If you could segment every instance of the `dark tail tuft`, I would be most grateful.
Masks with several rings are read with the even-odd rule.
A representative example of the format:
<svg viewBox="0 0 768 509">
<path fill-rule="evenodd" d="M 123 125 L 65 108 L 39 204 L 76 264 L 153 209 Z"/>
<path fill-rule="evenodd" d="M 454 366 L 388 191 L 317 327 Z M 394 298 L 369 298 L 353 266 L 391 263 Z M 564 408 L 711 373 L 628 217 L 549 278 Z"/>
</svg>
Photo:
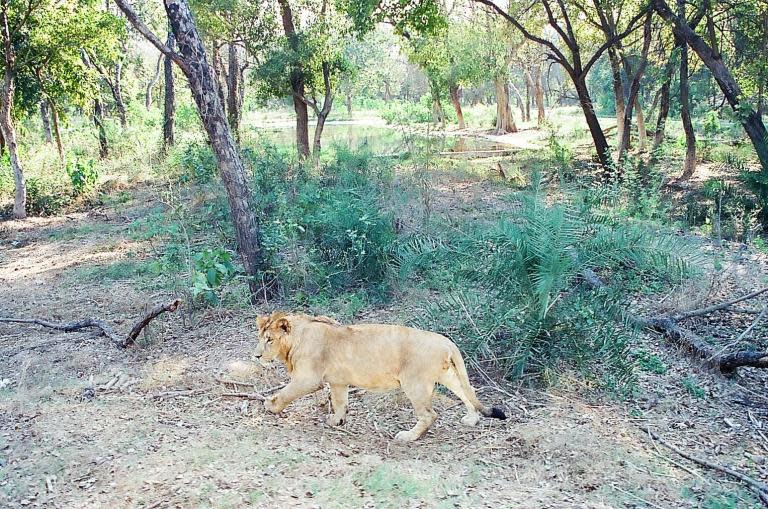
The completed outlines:
<svg viewBox="0 0 768 509">
<path fill-rule="evenodd" d="M 496 407 L 492 407 L 489 417 L 498 419 L 503 420 L 507 419 L 507 417 L 503 410 L 500 410 L 502 409 Z"/>
</svg>

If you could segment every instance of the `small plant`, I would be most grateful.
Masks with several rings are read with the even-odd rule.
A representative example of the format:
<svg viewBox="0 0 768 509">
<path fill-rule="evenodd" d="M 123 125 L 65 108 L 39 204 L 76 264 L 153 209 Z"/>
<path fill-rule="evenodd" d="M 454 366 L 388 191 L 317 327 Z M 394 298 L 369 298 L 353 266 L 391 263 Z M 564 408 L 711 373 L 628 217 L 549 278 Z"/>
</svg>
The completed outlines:
<svg viewBox="0 0 768 509">
<path fill-rule="evenodd" d="M 572 163 L 573 155 L 570 149 L 564 145 L 560 143 L 558 132 L 554 129 L 551 128 L 548 139 L 548 146 L 553 158 L 561 182 L 572 179 L 574 177 Z"/>
<path fill-rule="evenodd" d="M 640 368 L 647 372 L 658 374 L 665 374 L 668 370 L 667 366 L 663 363 L 659 357 L 644 350 L 639 350 L 634 352 L 634 356 Z"/>
<path fill-rule="evenodd" d="M 98 171 L 95 166 L 94 161 L 90 159 L 86 161 L 79 159 L 75 159 L 67 162 L 66 167 L 66 171 L 70 179 L 75 195 L 79 195 L 93 188 L 98 178 Z"/>
<path fill-rule="evenodd" d="M 26 180 L 27 197 L 26 208 L 27 213 L 31 215 L 46 216 L 57 215 L 70 201 L 70 195 L 62 189 L 59 189 L 49 181 L 29 176 Z"/>
<path fill-rule="evenodd" d="M 208 249 L 196 254 L 192 258 L 193 265 L 192 282 L 192 293 L 194 297 L 202 297 L 208 304 L 217 304 L 220 299 L 218 293 L 219 288 L 227 281 L 233 278 L 236 272 L 230 253 L 220 248 L 215 249 Z"/>
<path fill-rule="evenodd" d="M 700 386 L 696 380 L 690 377 L 686 377 L 681 380 L 682 385 L 689 394 L 695 398 L 700 399 L 705 398 L 706 394 L 705 390 Z"/>
<path fill-rule="evenodd" d="M 210 182 L 217 172 L 218 168 L 214 155 L 210 147 L 204 144 L 198 143 L 190 143 L 179 153 L 174 156 L 174 165 L 181 170 L 179 177 L 180 182 L 193 182 L 198 184 L 202 184 Z"/>
</svg>

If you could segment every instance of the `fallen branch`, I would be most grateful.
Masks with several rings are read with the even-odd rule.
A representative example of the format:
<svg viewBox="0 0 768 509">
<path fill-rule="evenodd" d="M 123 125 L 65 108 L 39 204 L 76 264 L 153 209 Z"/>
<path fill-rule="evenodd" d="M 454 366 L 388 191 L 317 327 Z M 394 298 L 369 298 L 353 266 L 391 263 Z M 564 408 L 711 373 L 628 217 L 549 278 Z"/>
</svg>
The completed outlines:
<svg viewBox="0 0 768 509">
<path fill-rule="evenodd" d="M 764 505 L 768 506 L 768 485 L 753 478 L 743 473 L 724 465 L 720 465 L 705 459 L 694 456 L 667 442 L 649 428 L 647 428 L 647 432 L 651 438 L 655 440 L 684 458 L 697 464 L 723 473 L 741 481 L 746 484 L 755 491 Z"/>
<path fill-rule="evenodd" d="M 136 339 L 143 329 L 156 317 L 165 312 L 175 312 L 182 301 L 177 299 L 170 303 L 156 305 L 146 313 L 135 324 L 127 335 L 123 337 L 116 333 L 112 327 L 102 320 L 94 318 L 89 318 L 77 321 L 64 323 L 58 323 L 40 319 L 0 318 L 0 322 L 5 323 L 14 323 L 31 324 L 66 332 L 73 332 L 88 328 L 96 328 L 100 330 L 102 334 L 106 336 L 119 347 L 125 348 L 135 343 Z"/>
<path fill-rule="evenodd" d="M 287 384 L 282 384 L 263 391 L 263 393 L 251 392 L 226 392 L 219 395 L 222 397 L 228 397 L 241 398 L 245 399 L 254 400 L 265 401 L 267 396 L 276 391 L 283 388 Z"/>
<path fill-rule="evenodd" d="M 639 328 L 650 329 L 659 332 L 679 345 L 687 349 L 716 369 L 725 374 L 732 374 L 740 367 L 768 368 L 768 352 L 739 351 L 730 353 L 719 352 L 696 333 L 680 326 L 677 321 L 696 316 L 702 316 L 715 311 L 726 308 L 740 302 L 753 298 L 766 292 L 768 287 L 749 294 L 715 305 L 692 311 L 671 316 L 653 317 L 643 317 L 628 311 L 625 316 L 627 322 Z M 582 280 L 590 287 L 594 289 L 602 289 L 608 287 L 597 274 L 590 269 L 584 269 L 581 274 Z"/>
</svg>

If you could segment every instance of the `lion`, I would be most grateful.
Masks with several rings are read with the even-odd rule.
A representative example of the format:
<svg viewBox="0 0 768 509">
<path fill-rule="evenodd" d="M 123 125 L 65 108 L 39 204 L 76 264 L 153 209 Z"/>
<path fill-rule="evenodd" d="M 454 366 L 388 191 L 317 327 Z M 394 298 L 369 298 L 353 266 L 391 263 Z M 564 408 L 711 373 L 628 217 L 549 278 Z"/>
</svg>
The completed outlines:
<svg viewBox="0 0 768 509">
<path fill-rule="evenodd" d="M 407 442 L 415 441 L 430 428 L 437 416 L 432 407 L 432 397 L 436 382 L 442 384 L 462 400 L 468 412 L 460 421 L 467 426 L 475 426 L 482 416 L 506 420 L 504 412 L 498 408 L 486 406 L 479 401 L 469 381 L 464 361 L 457 346 L 449 339 L 439 334 L 403 326 L 380 324 L 343 325 L 328 317 L 276 312 L 269 316 L 258 316 L 259 342 L 254 356 L 265 364 L 275 359 L 285 364 L 291 380 L 282 390 L 265 400 L 264 405 L 267 411 L 278 414 L 296 399 L 314 392 L 327 383 L 330 387 L 332 412 L 326 420 L 330 426 L 340 426 L 346 421 L 348 402 L 348 390 L 350 386 L 373 390 L 390 390 L 401 388 L 412 404 L 417 420 L 411 429 L 398 432 L 394 439 Z"/>
</svg>

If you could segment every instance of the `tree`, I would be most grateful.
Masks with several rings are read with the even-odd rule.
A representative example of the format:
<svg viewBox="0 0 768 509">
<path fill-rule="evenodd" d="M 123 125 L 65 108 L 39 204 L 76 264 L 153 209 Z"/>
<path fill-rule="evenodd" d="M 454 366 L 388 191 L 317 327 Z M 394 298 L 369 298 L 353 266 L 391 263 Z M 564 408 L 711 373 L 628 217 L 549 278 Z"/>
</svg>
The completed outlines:
<svg viewBox="0 0 768 509">
<path fill-rule="evenodd" d="M 49 107 L 60 153 L 63 157 L 59 130 L 58 100 L 71 99 L 83 102 L 93 90 L 89 85 L 88 72 L 81 59 L 81 49 L 107 48 L 117 37 L 119 24 L 114 16 L 99 10 L 88 0 L 79 0 L 26 2 L 21 0 L 0 0 L 0 41 L 3 78 L 0 88 L 0 130 L 7 145 L 14 177 L 15 191 L 13 214 L 16 218 L 26 218 L 26 187 L 22 164 L 19 156 L 14 121 L 16 105 L 24 112 L 37 111 L 41 100 L 46 100 Z"/>
<path fill-rule="evenodd" d="M 141 21 L 126 0 L 114 0 L 129 21 L 140 33 L 169 59 L 173 60 L 186 76 L 201 119 L 217 160 L 222 180 L 226 189 L 239 252 L 245 271 L 248 276 L 252 299 L 267 292 L 265 281 L 258 281 L 267 269 L 265 254 L 262 247 L 259 220 L 253 209 L 244 167 L 229 126 L 203 43 L 186 0 L 164 0 L 166 14 L 179 49 L 179 54 L 167 46 Z"/>
<path fill-rule="evenodd" d="M 175 111 L 175 89 L 173 67 L 173 59 L 165 57 L 164 62 L 164 92 L 163 137 L 163 150 L 166 151 L 175 144 L 174 133 Z M 171 51 L 175 51 L 175 41 L 173 32 L 169 27 L 166 44 Z"/>
<path fill-rule="evenodd" d="M 764 171 L 768 172 L 768 134 L 759 113 L 746 101 L 740 88 L 730 71 L 723 62 L 722 56 L 717 53 L 691 28 L 683 17 L 675 14 L 664 0 L 653 0 L 653 7 L 663 19 L 672 25 L 673 32 L 689 46 L 709 69 L 719 86 L 730 106 L 736 114 L 753 145 Z"/>
<path fill-rule="evenodd" d="M 550 27 L 557 35 L 565 46 L 564 50 L 560 48 L 551 40 L 535 34 L 527 29 L 517 16 L 504 10 L 491 0 L 473 0 L 489 7 L 493 11 L 500 15 L 516 28 L 524 37 L 545 47 L 547 52 L 547 58 L 561 66 L 568 75 L 576 91 L 582 111 L 591 134 L 596 151 L 598 160 L 606 171 L 613 167 L 610 157 L 610 151 L 606 137 L 600 125 L 586 81 L 588 73 L 605 52 L 637 29 L 640 21 L 647 15 L 648 7 L 644 6 L 631 16 L 625 28 L 587 54 L 582 33 L 574 26 L 573 19 L 577 19 L 582 10 L 578 10 L 578 5 L 569 7 L 564 0 L 556 1 L 557 11 L 553 6 L 552 0 L 540 0 L 541 7 Z"/>
</svg>

